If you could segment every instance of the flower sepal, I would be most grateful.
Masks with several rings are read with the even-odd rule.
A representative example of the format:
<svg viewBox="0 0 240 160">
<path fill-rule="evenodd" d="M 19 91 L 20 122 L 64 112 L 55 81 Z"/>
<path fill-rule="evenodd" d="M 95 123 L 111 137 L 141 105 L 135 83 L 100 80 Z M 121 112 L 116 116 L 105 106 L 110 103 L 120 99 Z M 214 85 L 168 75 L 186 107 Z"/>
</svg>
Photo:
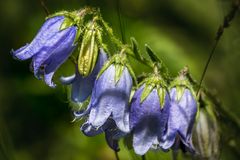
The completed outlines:
<svg viewBox="0 0 240 160">
<path fill-rule="evenodd" d="M 187 67 L 185 67 L 179 72 L 179 76 L 174 79 L 170 84 L 169 88 L 172 89 L 172 88 L 176 88 L 176 100 L 179 101 L 182 97 L 184 93 L 185 89 L 189 89 L 192 94 L 196 100 L 196 94 L 193 87 L 193 84 L 191 84 L 190 80 L 189 80 L 187 75 L 189 71 Z"/>
<path fill-rule="evenodd" d="M 137 83 L 136 77 L 135 75 L 130 64 L 129 64 L 127 60 L 127 56 L 124 54 L 120 54 L 122 53 L 118 54 L 117 54 L 113 56 L 112 57 L 109 61 L 104 64 L 106 65 L 104 65 L 99 73 L 97 78 L 99 78 L 102 74 L 109 66 L 113 64 L 114 65 L 116 69 L 115 70 L 115 77 L 114 79 L 116 84 L 120 79 L 122 74 L 125 67 L 129 70 L 129 72 L 133 79 L 136 85 Z"/>
<path fill-rule="evenodd" d="M 141 82 L 139 86 L 143 85 L 144 83 L 145 85 L 144 89 L 141 95 L 141 103 L 145 100 L 155 87 L 156 89 L 159 97 L 159 101 L 161 108 L 164 106 L 165 102 L 165 97 L 168 91 L 167 85 L 160 75 L 153 74 L 148 78 L 147 78 Z"/>
</svg>

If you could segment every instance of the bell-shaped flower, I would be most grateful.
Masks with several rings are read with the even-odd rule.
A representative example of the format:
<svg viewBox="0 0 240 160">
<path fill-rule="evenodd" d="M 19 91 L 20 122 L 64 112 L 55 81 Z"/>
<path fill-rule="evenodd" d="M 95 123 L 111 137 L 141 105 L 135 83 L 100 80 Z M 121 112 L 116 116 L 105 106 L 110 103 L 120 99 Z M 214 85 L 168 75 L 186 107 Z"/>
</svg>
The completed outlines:
<svg viewBox="0 0 240 160">
<path fill-rule="evenodd" d="M 167 128 L 166 132 L 164 136 L 164 142 L 161 147 L 165 150 L 167 150 L 172 147 L 178 145 L 177 142 L 179 143 L 183 143 L 187 150 L 191 152 L 194 152 L 194 148 L 192 144 L 192 130 L 194 123 L 197 111 L 197 103 L 194 91 L 193 90 L 190 83 L 185 75 L 186 73 L 185 71 L 180 73 L 182 74 L 174 80 L 171 86 L 170 92 L 171 104 L 169 110 L 169 114 Z M 177 141 L 179 137 L 180 141 Z"/>
<path fill-rule="evenodd" d="M 89 122 L 85 122 L 81 127 L 81 131 L 85 134 L 84 135 L 91 137 L 98 135 L 104 132 L 105 134 L 105 138 L 107 143 L 109 147 L 115 151 L 120 151 L 118 143 L 119 139 L 125 135 L 125 133 L 118 130 L 116 124 L 113 119 L 109 118 L 104 124 L 104 125 L 99 128 L 96 128 L 92 126 Z"/>
<path fill-rule="evenodd" d="M 150 149 L 159 149 L 161 144 L 162 136 L 165 130 L 166 125 L 168 116 L 168 111 L 170 100 L 166 85 L 165 86 L 164 81 L 155 76 L 151 77 L 135 92 L 131 101 L 130 116 L 130 127 L 132 131 L 133 137 L 133 146 L 135 153 L 139 155 L 143 155 Z"/>
<path fill-rule="evenodd" d="M 93 127 L 98 128 L 104 125 L 110 116 L 115 122 L 118 129 L 124 132 L 129 132 L 129 99 L 131 91 L 132 85 L 132 78 L 129 72 L 127 67 L 123 66 L 122 71 L 120 75 L 119 80 L 116 81 L 116 77 L 118 66 L 114 64 L 111 64 L 100 76 L 95 82 L 90 104 L 90 112 L 88 121 Z"/>
<path fill-rule="evenodd" d="M 90 95 L 92 92 L 92 91 L 97 75 L 106 61 L 107 59 L 107 55 L 102 48 L 99 51 L 98 59 L 94 69 L 93 70 L 87 77 L 81 76 L 77 68 L 76 71 L 76 73 L 71 76 L 67 77 L 61 77 L 60 80 L 62 84 L 67 85 L 72 85 L 71 90 L 71 97 L 72 101 L 81 103 L 87 99 Z"/>
<path fill-rule="evenodd" d="M 55 85 L 52 81 L 53 76 L 55 72 L 59 67 L 71 54 L 75 47 L 74 43 L 78 28 L 74 25 L 64 28 L 66 29 L 61 29 L 61 25 L 63 24 L 66 17 L 62 16 L 57 16 L 50 18 L 48 18 L 30 44 L 27 44 L 21 48 L 15 51 L 12 51 L 12 55 L 19 60 L 24 60 L 32 58 L 32 63 L 31 63 L 35 77 L 40 79 L 44 76 L 45 83 L 51 87 L 55 87 Z"/>
</svg>

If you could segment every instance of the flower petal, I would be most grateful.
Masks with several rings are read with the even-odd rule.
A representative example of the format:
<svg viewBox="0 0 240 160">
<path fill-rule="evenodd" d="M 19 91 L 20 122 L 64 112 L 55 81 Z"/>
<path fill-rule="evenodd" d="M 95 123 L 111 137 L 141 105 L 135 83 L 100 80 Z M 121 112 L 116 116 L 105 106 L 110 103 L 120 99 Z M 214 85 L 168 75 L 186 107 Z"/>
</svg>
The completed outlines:
<svg viewBox="0 0 240 160">
<path fill-rule="evenodd" d="M 86 100 L 92 92 L 93 87 L 98 73 L 107 59 L 107 56 L 105 52 L 101 51 L 99 54 L 98 60 L 94 69 L 91 74 L 87 77 L 82 77 L 78 72 L 76 77 L 76 78 L 72 85 L 72 100 L 76 102 L 82 102 Z M 78 69 L 76 69 L 77 73 L 78 71 Z"/>
<path fill-rule="evenodd" d="M 21 48 L 15 51 L 12 51 L 13 56 L 18 59 L 21 60 L 25 60 L 30 58 L 39 52 L 46 43 L 49 38 L 50 37 L 56 34 L 57 31 L 58 33 L 59 28 L 62 23 L 64 19 L 64 17 L 62 16 L 55 16 L 57 17 L 50 18 L 47 20 L 46 21 L 41 28 L 38 33 L 30 44 L 28 44 Z"/>
<path fill-rule="evenodd" d="M 55 69 L 57 65 L 67 58 L 74 48 L 73 43 L 75 38 L 76 32 L 76 27 L 70 27 L 64 30 L 60 31 L 59 31 L 54 35 L 48 39 L 36 55 L 33 56 L 33 60 L 32 61 L 34 74 L 38 79 L 41 75 L 39 71 L 41 66 L 44 67 L 44 71 L 48 74 Z"/>
<path fill-rule="evenodd" d="M 152 144 L 156 141 L 157 137 L 157 133 L 156 129 L 158 128 L 158 122 L 155 123 L 150 121 L 149 119 L 145 119 L 137 125 L 133 132 L 133 142 L 134 152 L 135 150 L 136 154 L 143 155 L 151 148 Z M 153 123 L 157 125 L 157 126 L 152 125 L 150 126 L 148 125 Z"/>
<path fill-rule="evenodd" d="M 60 77 L 60 82 L 64 85 L 68 85 L 72 84 L 75 78 L 76 78 L 76 74 L 73 74 L 73 75 L 66 77 Z"/>
<path fill-rule="evenodd" d="M 105 138 L 109 147 L 115 151 L 118 152 L 120 149 L 118 144 L 118 140 L 116 139 L 114 139 L 114 133 L 109 130 L 108 129 L 105 133 Z"/>
<path fill-rule="evenodd" d="M 98 78 L 100 79 L 96 80 L 95 85 L 92 96 L 96 98 L 92 98 L 91 103 L 93 107 L 90 114 L 89 119 L 89 120 L 95 127 L 102 125 L 111 114 L 113 111 L 113 118 L 116 123 L 116 124 L 120 130 L 124 131 L 129 132 L 128 119 L 128 102 L 131 90 L 132 84 L 132 80 L 126 68 L 124 69 L 123 73 L 118 82 L 119 83 L 115 83 L 115 69 L 114 65 L 112 65 Z"/>
<path fill-rule="evenodd" d="M 42 59 L 38 59 L 38 61 L 41 60 L 40 61 L 45 59 L 45 61 L 34 66 L 34 70 L 38 75 L 39 68 L 41 65 L 45 66 L 44 71 L 45 71 L 44 74 L 46 84 L 47 84 L 51 87 L 55 87 L 55 85 L 52 81 L 52 76 L 53 78 L 54 73 L 60 65 L 64 63 L 70 55 L 75 47 L 76 46 L 72 46 L 75 38 L 76 33 L 76 29 L 75 27 L 71 27 L 65 30 L 69 30 L 68 34 L 65 38 L 65 39 L 60 38 L 58 46 L 54 46 L 54 49 L 50 51 L 49 55 L 45 57 L 41 57 Z M 48 79 L 45 78 L 47 77 Z"/>
<path fill-rule="evenodd" d="M 159 99 L 159 97 L 156 89 L 153 89 L 151 93 L 148 96 L 142 103 L 141 100 L 141 95 L 144 89 L 145 85 L 143 85 L 136 91 L 132 99 L 131 105 L 130 118 L 130 124 L 131 128 L 133 131 L 133 146 L 136 153 L 142 155 L 146 153 L 150 148 L 154 148 L 157 149 L 159 145 L 159 141 L 160 141 L 166 126 L 168 114 L 169 97 L 170 96 L 166 95 L 163 109 L 161 109 Z"/>
<path fill-rule="evenodd" d="M 89 104 L 87 108 L 87 109 L 76 111 L 73 112 L 74 115 L 76 119 L 79 119 L 83 117 L 84 116 L 88 115 L 89 114 L 91 110 L 91 106 Z"/>
<path fill-rule="evenodd" d="M 97 129 L 87 122 L 85 122 L 81 127 L 80 129 L 84 134 L 85 135 L 90 137 L 95 136 L 104 132 L 104 129 L 103 128 L 99 128 Z"/>
<path fill-rule="evenodd" d="M 192 143 L 191 140 L 192 129 L 196 114 L 197 110 L 197 105 L 195 100 L 193 96 L 190 91 L 191 90 L 185 89 L 182 97 L 179 102 L 178 100 L 177 102 L 176 95 L 176 88 L 172 88 L 174 89 L 171 89 L 170 94 L 172 101 L 170 107 L 168 123 L 168 125 L 166 133 L 164 136 L 165 140 L 165 142 L 162 147 L 165 149 L 168 149 L 174 144 L 176 136 L 179 135 L 182 142 L 183 143 L 191 150 L 193 149 Z"/>
</svg>

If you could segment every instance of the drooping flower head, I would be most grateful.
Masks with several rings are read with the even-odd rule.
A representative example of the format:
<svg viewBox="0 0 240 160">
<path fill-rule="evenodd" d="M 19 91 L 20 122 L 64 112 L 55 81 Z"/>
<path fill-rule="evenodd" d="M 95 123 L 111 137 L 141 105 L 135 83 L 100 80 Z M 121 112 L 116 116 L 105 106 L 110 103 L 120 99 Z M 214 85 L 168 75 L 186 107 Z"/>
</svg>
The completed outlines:
<svg viewBox="0 0 240 160">
<path fill-rule="evenodd" d="M 180 142 L 183 143 L 187 150 L 194 152 L 194 148 L 192 144 L 192 129 L 194 124 L 195 118 L 197 111 L 197 103 L 195 93 L 187 77 L 188 72 L 187 68 L 184 68 L 180 73 L 179 77 L 176 78 L 172 83 L 170 88 L 170 92 L 171 104 L 169 110 L 169 114 L 166 133 L 165 132 L 164 138 L 164 142 L 161 147 L 166 150 L 167 150 L 175 145 L 178 145 Z"/>
<path fill-rule="evenodd" d="M 77 18 L 70 14 L 66 16 L 60 13 L 48 18 L 41 28 L 38 33 L 30 44 L 27 44 L 21 48 L 15 51 L 11 51 L 14 57 L 19 60 L 24 60 L 32 58 L 32 63 L 31 63 L 35 77 L 39 79 L 44 78 L 45 83 L 51 87 L 53 87 L 56 85 L 52 81 L 53 76 L 55 72 L 61 64 L 65 62 L 65 61 L 71 54 L 75 47 L 74 43 L 77 35 L 79 31 L 79 29 L 75 24 L 79 21 L 79 17 Z"/>
<path fill-rule="evenodd" d="M 170 98 L 168 92 L 167 87 L 163 79 L 158 75 L 154 75 L 144 80 L 142 84 L 138 90 L 135 93 L 131 101 L 130 116 L 130 126 L 132 131 L 133 137 L 133 147 L 136 153 L 140 155 L 144 155 L 149 149 L 159 149 L 164 131 L 166 126 L 168 115 L 168 110 L 170 103 Z"/>
<path fill-rule="evenodd" d="M 130 74 L 129 67 L 127 64 L 127 60 L 124 54 L 116 54 L 111 60 L 105 64 L 103 68 L 100 72 L 99 76 L 95 82 L 94 88 L 88 110 L 89 112 L 89 117 L 88 121 L 93 127 L 98 128 L 104 125 L 109 118 L 113 119 L 118 129 L 124 132 L 129 132 L 129 99 L 131 91 L 132 85 L 132 77 Z"/>
<path fill-rule="evenodd" d="M 220 140 L 220 132 L 217 120 L 216 114 L 214 110 L 214 104 L 208 96 L 202 91 L 200 91 L 199 106 L 200 106 L 199 111 L 199 113 L 196 119 L 196 122 L 193 129 L 193 143 L 196 150 L 196 156 L 201 159 L 208 159 L 215 160 L 219 159 L 220 151 L 220 144 L 219 146 Z"/>
<path fill-rule="evenodd" d="M 61 84 L 70 85 L 70 84 L 72 85 L 71 90 L 71 100 L 74 102 L 82 103 L 83 102 L 89 97 L 92 92 L 92 91 L 97 75 L 106 61 L 107 59 L 107 55 L 102 48 L 99 51 L 98 59 L 96 64 L 93 70 L 87 77 L 83 77 L 79 72 L 77 68 L 74 75 L 67 77 L 61 77 L 60 80 L 63 83 Z"/>
<path fill-rule="evenodd" d="M 94 136 L 104 132 L 105 134 L 106 140 L 109 146 L 116 151 L 120 150 L 118 149 L 118 139 L 120 138 L 130 131 L 129 124 L 129 99 L 131 91 L 132 85 L 132 79 L 130 71 L 131 69 L 127 64 L 126 56 L 121 54 L 113 56 L 108 62 L 106 62 L 99 74 L 95 82 L 90 102 L 87 109 L 74 112 L 75 118 L 79 119 L 83 117 L 87 117 L 87 121 L 81 126 L 81 130 L 85 135 L 90 136 Z"/>
</svg>

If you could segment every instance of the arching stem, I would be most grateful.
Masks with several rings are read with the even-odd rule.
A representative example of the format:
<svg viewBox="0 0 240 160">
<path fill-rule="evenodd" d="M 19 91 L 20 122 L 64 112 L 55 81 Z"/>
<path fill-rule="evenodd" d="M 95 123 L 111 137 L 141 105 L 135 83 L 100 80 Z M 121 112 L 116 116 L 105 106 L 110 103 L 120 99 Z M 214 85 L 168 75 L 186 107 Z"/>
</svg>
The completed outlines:
<svg viewBox="0 0 240 160">
<path fill-rule="evenodd" d="M 197 92 L 197 96 L 198 96 L 202 83 L 207 71 L 209 65 L 212 58 L 214 54 L 218 44 L 224 32 L 224 30 L 230 26 L 230 23 L 234 18 L 240 6 L 240 0 L 235 0 L 232 5 L 232 7 L 230 11 L 224 18 L 223 22 L 219 27 L 216 35 L 214 44 L 207 61 L 204 68 L 203 73 L 202 73 L 199 85 Z"/>
</svg>

